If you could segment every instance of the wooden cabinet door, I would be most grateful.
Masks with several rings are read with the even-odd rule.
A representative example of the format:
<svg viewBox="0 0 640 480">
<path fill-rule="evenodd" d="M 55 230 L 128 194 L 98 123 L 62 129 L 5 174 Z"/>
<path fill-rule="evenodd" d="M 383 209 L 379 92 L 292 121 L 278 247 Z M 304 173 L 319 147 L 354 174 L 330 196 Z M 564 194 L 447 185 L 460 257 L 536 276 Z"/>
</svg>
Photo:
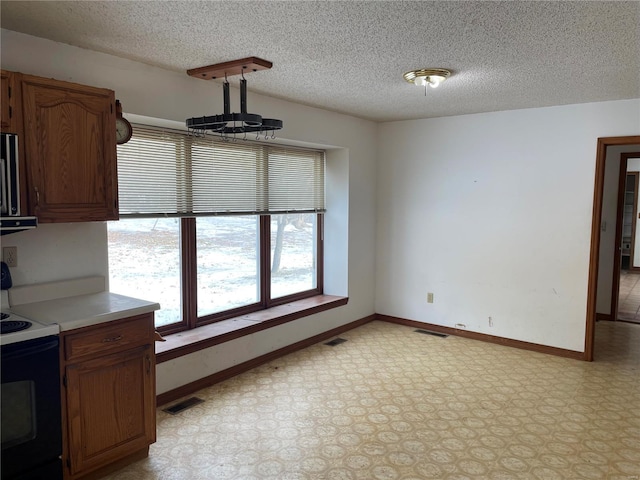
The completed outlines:
<svg viewBox="0 0 640 480">
<path fill-rule="evenodd" d="M 24 128 L 26 164 L 28 172 L 28 201 L 30 213 L 38 216 L 39 222 L 101 221 L 118 218 L 115 125 L 115 97 L 113 91 L 26 75 L 21 75 L 21 87 Z"/>
<path fill-rule="evenodd" d="M 67 398 L 66 406 L 67 412 L 69 469 L 72 476 L 92 471 L 145 448 L 155 441 L 155 358 L 152 344 L 137 348 L 66 366 Z"/>
<path fill-rule="evenodd" d="M 14 96 L 16 92 L 14 82 L 14 73 L 2 70 L 0 73 L 1 87 L 1 96 L 0 100 L 1 104 L 1 116 L 0 129 L 2 132 L 17 133 L 14 121 L 15 106 L 14 105 Z"/>
<path fill-rule="evenodd" d="M 20 172 L 25 172 L 25 160 L 23 152 L 24 141 L 23 136 L 22 113 L 21 106 L 20 73 L 0 70 L 1 87 L 0 88 L 0 109 L 1 113 L 0 130 L 5 133 L 13 133 L 18 135 L 18 146 L 19 168 Z M 27 200 L 27 184 L 26 175 L 20 174 L 20 198 L 21 214 L 26 215 L 28 211 Z"/>
</svg>

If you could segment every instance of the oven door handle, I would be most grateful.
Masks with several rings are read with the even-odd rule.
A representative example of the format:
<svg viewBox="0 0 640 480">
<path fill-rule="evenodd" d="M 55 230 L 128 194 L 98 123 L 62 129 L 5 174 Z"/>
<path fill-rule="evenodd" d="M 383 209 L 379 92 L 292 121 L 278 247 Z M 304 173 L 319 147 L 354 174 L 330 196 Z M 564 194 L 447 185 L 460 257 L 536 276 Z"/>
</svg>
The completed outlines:
<svg viewBox="0 0 640 480">
<path fill-rule="evenodd" d="M 6 349 L 6 347 L 14 345 L 19 345 L 19 343 L 7 345 L 2 352 L 2 361 L 24 358 L 36 354 L 52 349 L 58 349 L 59 343 L 58 336 L 45 342 L 34 345 L 26 346 L 28 347 Z"/>
</svg>

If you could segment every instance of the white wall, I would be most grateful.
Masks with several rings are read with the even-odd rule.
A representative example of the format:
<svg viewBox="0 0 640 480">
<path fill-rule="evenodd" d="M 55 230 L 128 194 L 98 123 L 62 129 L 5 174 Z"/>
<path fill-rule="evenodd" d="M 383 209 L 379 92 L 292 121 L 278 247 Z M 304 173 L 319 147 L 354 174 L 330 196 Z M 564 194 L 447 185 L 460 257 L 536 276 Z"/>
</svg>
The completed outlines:
<svg viewBox="0 0 640 480">
<path fill-rule="evenodd" d="M 640 100 L 628 100 L 381 124 L 378 179 L 376 312 L 388 315 L 577 351 L 584 351 L 587 290 L 597 137 L 639 134 L 640 130 Z M 435 293 L 433 305 L 426 302 L 427 292 Z"/>
<path fill-rule="evenodd" d="M 253 358 L 374 313 L 375 247 L 376 123 L 254 94 L 250 90 L 248 97 L 249 109 L 269 117 L 282 119 L 286 127 L 277 136 L 284 141 L 329 147 L 327 162 L 328 176 L 326 225 L 327 293 L 349 294 L 349 302 L 346 306 L 286 324 L 178 359 L 158 365 L 158 393 L 162 393 Z M 192 78 L 185 73 L 169 71 L 131 61 L 9 31 L 1 30 L 1 60 L 3 69 L 113 89 L 122 103 L 125 113 L 182 122 L 190 117 L 215 113 L 221 109 L 222 90 L 219 84 Z M 11 241 L 19 250 L 20 266 L 14 269 L 16 284 L 36 283 L 41 281 L 107 273 L 107 246 L 106 223 L 42 226 L 34 231 L 17 234 Z M 86 242 L 70 242 L 69 237 L 90 239 Z M 239 108 L 233 103 L 236 95 L 232 93 L 232 108 Z M 91 259 L 82 263 L 77 260 Z"/>
<path fill-rule="evenodd" d="M 1 236 L 2 246 L 18 246 L 18 266 L 10 269 L 14 285 L 34 284 L 56 280 L 76 278 L 95 275 L 108 276 L 108 260 L 106 247 L 107 235 L 104 223 L 94 222 L 90 223 L 58 224 L 40 224 L 37 229 Z"/>
<path fill-rule="evenodd" d="M 605 163 L 605 172 L 603 189 L 602 216 L 600 235 L 598 282 L 596 294 L 596 310 L 597 314 L 612 315 L 611 308 L 613 288 L 614 256 L 616 247 L 615 243 L 620 167 L 620 153 L 638 151 L 640 145 L 628 145 L 626 146 L 610 146 L 606 148 Z"/>
</svg>

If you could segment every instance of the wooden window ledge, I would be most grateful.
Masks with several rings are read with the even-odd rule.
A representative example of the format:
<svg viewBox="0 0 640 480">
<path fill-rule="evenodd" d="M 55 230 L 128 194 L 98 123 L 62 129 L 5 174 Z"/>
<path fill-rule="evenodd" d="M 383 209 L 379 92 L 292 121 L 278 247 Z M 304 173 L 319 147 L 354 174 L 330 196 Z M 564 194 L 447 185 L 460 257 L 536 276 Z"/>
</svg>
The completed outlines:
<svg viewBox="0 0 640 480">
<path fill-rule="evenodd" d="M 165 342 L 156 342 L 156 362 L 160 363 L 222 343 L 288 322 L 347 304 L 348 297 L 325 295 L 318 295 L 305 299 L 299 300 L 275 307 L 232 318 L 181 332 L 165 336 Z"/>
</svg>

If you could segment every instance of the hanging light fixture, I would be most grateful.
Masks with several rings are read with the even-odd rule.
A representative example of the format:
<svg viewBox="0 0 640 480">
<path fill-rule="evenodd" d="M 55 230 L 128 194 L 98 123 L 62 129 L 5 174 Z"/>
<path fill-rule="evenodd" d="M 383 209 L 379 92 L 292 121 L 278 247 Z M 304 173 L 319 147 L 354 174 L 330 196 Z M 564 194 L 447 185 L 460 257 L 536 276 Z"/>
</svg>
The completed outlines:
<svg viewBox="0 0 640 480">
<path fill-rule="evenodd" d="M 403 74 L 404 79 L 408 82 L 416 85 L 416 86 L 425 88 L 425 94 L 428 87 L 436 88 L 448 78 L 450 77 L 451 73 L 449 70 L 438 68 L 433 68 L 431 69 L 421 69 L 409 71 Z"/>
<path fill-rule="evenodd" d="M 247 112 L 247 83 L 243 74 L 272 68 L 271 62 L 255 57 L 249 57 L 243 59 L 187 70 L 190 76 L 207 80 L 219 78 L 224 78 L 223 89 L 223 104 L 224 110 L 222 114 L 216 115 L 190 118 L 186 120 L 186 126 L 191 132 L 202 133 L 210 132 L 224 136 L 249 133 L 264 134 L 267 139 L 270 132 L 273 139 L 275 130 L 283 129 L 283 121 L 276 119 L 264 118 L 260 115 Z M 230 102 L 230 86 L 227 77 L 239 74 L 243 76 L 240 81 L 240 113 L 231 113 Z"/>
</svg>

